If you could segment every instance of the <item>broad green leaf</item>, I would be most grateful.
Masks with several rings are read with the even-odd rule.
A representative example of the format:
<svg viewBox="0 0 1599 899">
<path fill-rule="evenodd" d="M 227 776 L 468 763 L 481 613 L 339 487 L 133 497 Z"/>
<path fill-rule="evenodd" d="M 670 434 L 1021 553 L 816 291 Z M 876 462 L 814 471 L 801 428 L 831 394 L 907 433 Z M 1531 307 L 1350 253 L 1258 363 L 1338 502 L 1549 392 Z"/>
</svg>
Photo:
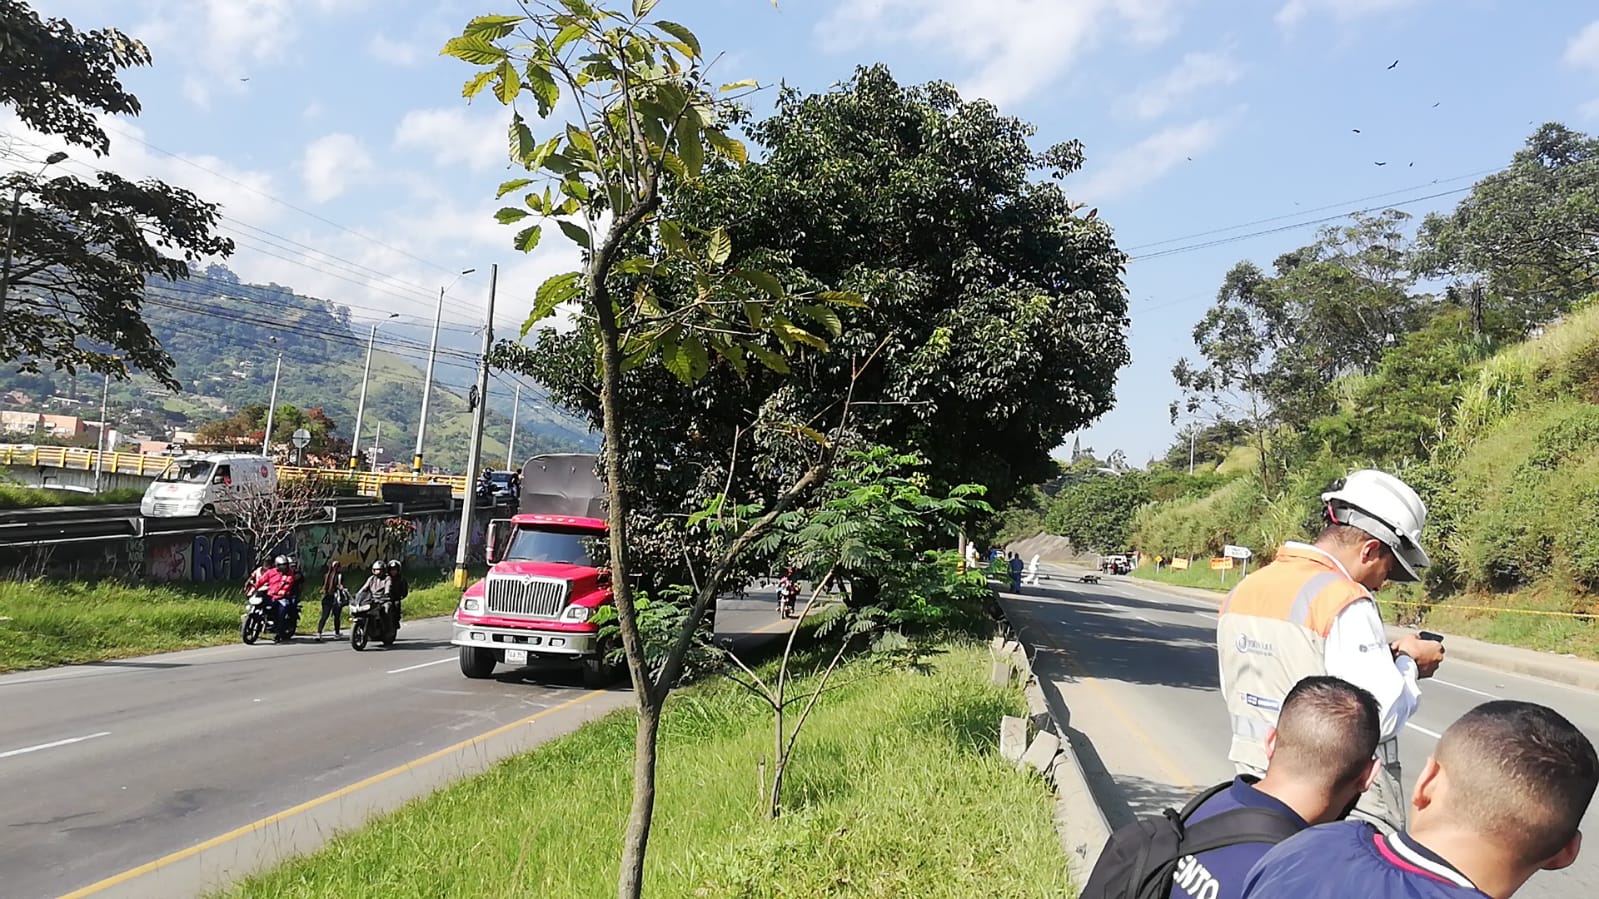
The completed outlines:
<svg viewBox="0 0 1599 899">
<path fill-rule="evenodd" d="M 547 67 L 540 65 L 535 62 L 529 62 L 524 73 L 529 89 L 537 99 L 540 118 L 549 117 L 560 98 L 560 89 Z"/>
<path fill-rule="evenodd" d="M 698 336 L 691 333 L 684 336 L 679 344 L 680 351 L 686 356 L 689 364 L 689 373 L 690 381 L 697 381 L 705 377 L 709 370 L 709 359 L 706 348 Z"/>
<path fill-rule="evenodd" d="M 668 220 L 660 223 L 659 230 L 661 242 L 668 249 L 677 254 L 686 254 L 690 252 L 690 248 L 683 236 L 679 225 L 675 222 Z"/>
<path fill-rule="evenodd" d="M 542 160 L 542 167 L 558 175 L 569 175 L 576 171 L 576 167 L 568 157 L 559 153 L 551 153 Z"/>
<path fill-rule="evenodd" d="M 587 229 L 576 223 L 564 219 L 558 221 L 559 226 L 565 235 L 579 245 L 586 249 L 592 249 L 591 237 Z"/>
<path fill-rule="evenodd" d="M 569 216 L 574 214 L 581 209 L 581 204 L 576 198 L 568 198 L 560 204 L 553 210 L 548 213 L 554 216 Z"/>
<path fill-rule="evenodd" d="M 594 8 L 584 0 L 561 0 L 562 5 L 566 7 L 573 15 L 585 18 L 592 18 L 595 14 Z"/>
<path fill-rule="evenodd" d="M 532 133 L 519 113 L 514 113 L 509 130 L 509 154 L 512 159 L 524 165 L 528 164 L 536 146 Z"/>
<path fill-rule="evenodd" d="M 704 160 L 704 148 L 699 127 L 690 117 L 686 116 L 679 122 L 676 132 L 676 152 L 690 178 L 698 178 L 703 170 Z"/>
<path fill-rule="evenodd" d="M 473 18 L 466 26 L 463 35 L 481 37 L 491 41 L 508 36 L 520 22 L 527 20 L 525 16 L 503 15 L 484 15 Z"/>
<path fill-rule="evenodd" d="M 747 377 L 747 363 L 743 349 L 735 344 L 727 336 L 719 334 L 710 334 L 709 339 L 709 346 L 715 356 L 726 361 L 733 368 L 740 379 Z"/>
<path fill-rule="evenodd" d="M 595 158 L 595 146 L 593 141 L 589 136 L 587 132 L 568 123 L 566 130 L 568 141 L 572 148 L 588 158 Z"/>
<path fill-rule="evenodd" d="M 502 183 L 499 187 L 496 194 L 496 199 L 502 198 L 509 193 L 522 189 L 533 183 L 531 179 L 522 178 L 520 179 L 513 179 Z"/>
<path fill-rule="evenodd" d="M 751 342 L 740 342 L 744 347 L 749 350 L 764 367 L 779 374 L 790 374 L 790 368 L 786 359 L 781 354 L 774 352 L 759 344 Z"/>
<path fill-rule="evenodd" d="M 507 51 L 497 46 L 482 36 L 464 35 L 448 40 L 439 54 L 454 57 L 475 65 L 489 65 L 496 64 L 507 58 Z"/>
<path fill-rule="evenodd" d="M 508 59 L 501 62 L 496 71 L 495 96 L 505 105 L 510 105 L 521 90 L 520 77 L 514 64 Z"/>
<path fill-rule="evenodd" d="M 799 308 L 800 313 L 824 327 L 836 338 L 842 333 L 842 323 L 837 313 L 825 305 L 816 305 L 804 305 Z"/>
<path fill-rule="evenodd" d="M 658 0 L 633 0 L 633 9 L 635 18 L 642 18 L 647 15 L 655 6 Z"/>
<path fill-rule="evenodd" d="M 675 154 L 668 152 L 663 155 L 662 160 L 663 167 L 675 177 L 682 181 L 686 182 L 690 180 L 689 174 L 682 160 Z"/>
<path fill-rule="evenodd" d="M 567 196 L 586 203 L 592 195 L 589 185 L 580 178 L 574 177 L 566 177 L 561 183 L 561 190 Z"/>
<path fill-rule="evenodd" d="M 669 335 L 662 340 L 660 348 L 662 364 L 676 377 L 685 384 L 691 384 L 693 380 L 692 373 L 692 362 L 687 351 L 675 336 Z"/>
<path fill-rule="evenodd" d="M 721 92 L 730 92 L 743 89 L 758 88 L 760 84 L 754 79 L 745 79 L 723 85 L 719 90 Z"/>
<path fill-rule="evenodd" d="M 825 291 L 818 294 L 817 298 L 827 304 L 852 308 L 866 308 L 867 304 L 864 298 L 858 293 L 841 291 Z"/>
<path fill-rule="evenodd" d="M 766 320 L 763 307 L 759 303 L 751 302 L 744 302 L 742 307 L 747 320 L 752 328 L 759 330 L 764 329 Z"/>
<path fill-rule="evenodd" d="M 466 81 L 462 90 L 462 96 L 470 101 L 495 78 L 495 71 L 491 69 L 479 73 Z"/>
<path fill-rule="evenodd" d="M 705 139 L 716 153 L 724 158 L 741 165 L 748 163 L 748 151 L 743 143 L 716 129 L 707 128 L 703 131 Z"/>
<path fill-rule="evenodd" d="M 551 214 L 545 198 L 536 192 L 532 192 L 525 196 L 524 200 L 526 205 L 535 212 L 547 216 Z"/>
<path fill-rule="evenodd" d="M 692 50 L 691 57 L 698 59 L 702 53 L 701 46 L 696 36 L 685 26 L 669 21 L 660 21 L 653 23 L 655 28 L 688 46 Z"/>
<path fill-rule="evenodd" d="M 708 251 L 708 257 L 713 264 L 719 266 L 725 265 L 730 257 L 732 250 L 732 243 L 730 235 L 725 227 L 718 227 L 711 234 Z"/>
<path fill-rule="evenodd" d="M 827 436 L 817 429 L 807 426 L 800 426 L 797 430 L 802 435 L 823 446 L 827 446 L 830 442 Z"/>
<path fill-rule="evenodd" d="M 550 316 L 559 305 L 576 299 L 579 294 L 578 284 L 581 277 L 581 272 L 568 272 L 548 279 L 540 286 L 536 294 L 534 307 L 522 329 L 522 337 L 526 335 L 538 322 Z"/>
<path fill-rule="evenodd" d="M 828 347 L 826 342 L 781 316 L 773 316 L 771 331 L 786 345 L 791 343 L 809 346 L 816 349 L 825 351 Z"/>
<path fill-rule="evenodd" d="M 627 275 L 639 275 L 651 273 L 654 269 L 654 261 L 648 256 L 637 256 L 619 262 L 612 268 L 615 273 Z"/>
<path fill-rule="evenodd" d="M 570 24 L 561 29 L 554 39 L 551 46 L 552 53 L 558 54 L 567 46 L 574 41 L 582 37 L 587 32 L 582 24 Z"/>
<path fill-rule="evenodd" d="M 542 225 L 533 225 L 519 232 L 514 239 L 514 245 L 516 249 L 524 253 L 532 251 L 539 243 L 542 233 Z"/>
<path fill-rule="evenodd" d="M 522 209 L 511 207 L 502 207 L 496 212 L 495 217 L 500 224 L 509 224 L 514 223 L 528 217 L 530 213 Z"/>
<path fill-rule="evenodd" d="M 784 295 L 784 290 L 778 278 L 767 272 L 756 270 L 744 269 L 737 272 L 738 276 L 774 299 L 781 299 Z"/>
</svg>

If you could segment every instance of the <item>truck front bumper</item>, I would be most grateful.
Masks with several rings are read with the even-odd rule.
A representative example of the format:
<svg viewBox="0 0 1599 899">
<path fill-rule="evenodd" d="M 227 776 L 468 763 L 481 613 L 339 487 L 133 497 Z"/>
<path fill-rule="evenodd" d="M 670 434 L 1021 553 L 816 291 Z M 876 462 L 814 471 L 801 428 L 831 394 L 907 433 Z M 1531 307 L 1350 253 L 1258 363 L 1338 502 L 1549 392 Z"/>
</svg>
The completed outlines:
<svg viewBox="0 0 1599 899">
<path fill-rule="evenodd" d="M 576 657 L 590 656 L 594 654 L 595 635 L 591 633 L 482 626 L 455 622 L 452 627 L 451 644 L 485 649 L 526 651 L 533 655 Z"/>
</svg>

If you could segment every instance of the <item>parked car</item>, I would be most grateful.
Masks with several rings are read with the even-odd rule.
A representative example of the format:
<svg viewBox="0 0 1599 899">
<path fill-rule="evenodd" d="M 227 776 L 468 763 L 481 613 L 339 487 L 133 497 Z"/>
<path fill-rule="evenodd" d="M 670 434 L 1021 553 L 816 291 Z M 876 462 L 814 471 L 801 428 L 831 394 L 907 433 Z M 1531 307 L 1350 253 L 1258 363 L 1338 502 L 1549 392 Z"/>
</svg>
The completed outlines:
<svg viewBox="0 0 1599 899">
<path fill-rule="evenodd" d="M 141 514 L 148 517 L 191 517 L 229 512 L 248 496 L 269 493 L 277 489 L 278 477 L 274 463 L 265 456 L 217 453 L 181 456 L 172 460 L 147 490 L 140 504 Z"/>
</svg>

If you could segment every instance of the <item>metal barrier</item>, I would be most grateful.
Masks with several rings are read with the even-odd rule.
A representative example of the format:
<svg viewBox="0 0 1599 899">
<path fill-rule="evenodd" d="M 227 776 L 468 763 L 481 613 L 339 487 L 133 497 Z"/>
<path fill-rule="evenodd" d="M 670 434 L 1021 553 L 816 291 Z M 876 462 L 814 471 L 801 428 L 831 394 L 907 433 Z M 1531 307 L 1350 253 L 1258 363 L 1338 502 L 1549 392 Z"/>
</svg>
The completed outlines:
<svg viewBox="0 0 1599 899">
<path fill-rule="evenodd" d="M 87 471 L 95 470 L 97 457 L 102 457 L 103 472 L 155 478 L 174 457 L 168 456 L 113 452 L 101 453 L 97 450 L 66 447 L 0 445 L 0 466 L 49 467 Z M 409 472 L 350 472 L 344 469 L 322 469 L 279 466 L 280 477 L 291 479 L 309 477 L 329 479 L 347 479 L 354 482 L 358 495 L 377 496 L 383 483 L 427 483 L 449 485 L 456 496 L 466 496 L 467 490 L 466 477 L 461 475 L 414 475 Z"/>
</svg>

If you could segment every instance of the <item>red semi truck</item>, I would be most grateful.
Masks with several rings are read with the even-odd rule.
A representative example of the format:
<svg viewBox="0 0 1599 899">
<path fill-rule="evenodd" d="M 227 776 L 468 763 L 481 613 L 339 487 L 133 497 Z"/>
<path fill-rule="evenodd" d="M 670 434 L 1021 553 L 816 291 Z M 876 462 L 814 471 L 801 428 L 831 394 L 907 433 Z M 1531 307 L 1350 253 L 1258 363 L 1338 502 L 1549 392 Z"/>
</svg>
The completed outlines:
<svg viewBox="0 0 1599 899">
<path fill-rule="evenodd" d="M 569 661 L 581 665 L 585 686 L 598 687 L 613 681 L 616 667 L 608 661 L 609 643 L 601 640 L 592 618 L 598 609 L 612 601 L 608 572 L 595 565 L 589 549 L 607 537 L 603 484 L 595 474 L 596 456 L 583 454 L 549 454 L 532 458 L 523 466 L 519 510 L 513 518 L 492 521 L 487 529 L 486 554 L 491 567 L 487 576 L 466 590 L 454 615 L 451 643 L 458 646 L 461 671 L 468 678 L 490 678 L 498 664 L 520 667 L 536 659 Z"/>
</svg>

